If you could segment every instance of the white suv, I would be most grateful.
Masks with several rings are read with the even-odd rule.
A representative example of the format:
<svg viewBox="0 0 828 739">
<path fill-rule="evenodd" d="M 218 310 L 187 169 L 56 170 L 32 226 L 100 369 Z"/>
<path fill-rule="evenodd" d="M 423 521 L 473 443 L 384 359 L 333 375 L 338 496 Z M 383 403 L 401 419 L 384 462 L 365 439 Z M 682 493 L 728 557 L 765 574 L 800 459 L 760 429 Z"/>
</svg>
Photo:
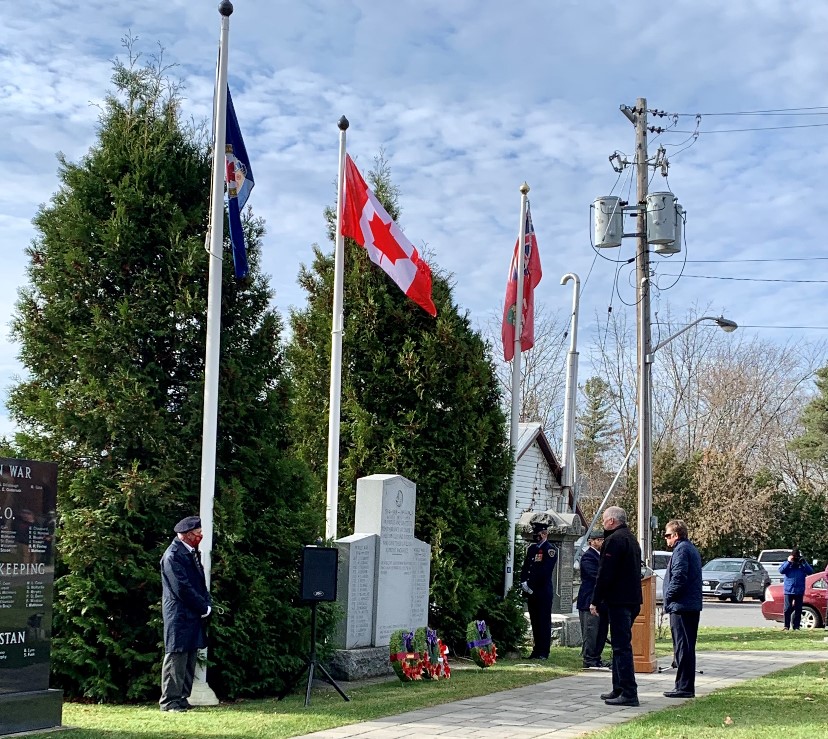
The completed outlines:
<svg viewBox="0 0 828 739">
<path fill-rule="evenodd" d="M 663 590 L 664 580 L 669 562 L 672 555 L 672 551 L 653 551 L 653 573 L 656 577 L 656 602 L 663 602 Z"/>
<path fill-rule="evenodd" d="M 767 549 L 760 552 L 757 559 L 767 572 L 770 578 L 770 584 L 773 585 L 782 583 L 784 579 L 784 575 L 780 574 L 778 570 L 779 566 L 788 559 L 792 552 L 792 549 Z"/>
</svg>

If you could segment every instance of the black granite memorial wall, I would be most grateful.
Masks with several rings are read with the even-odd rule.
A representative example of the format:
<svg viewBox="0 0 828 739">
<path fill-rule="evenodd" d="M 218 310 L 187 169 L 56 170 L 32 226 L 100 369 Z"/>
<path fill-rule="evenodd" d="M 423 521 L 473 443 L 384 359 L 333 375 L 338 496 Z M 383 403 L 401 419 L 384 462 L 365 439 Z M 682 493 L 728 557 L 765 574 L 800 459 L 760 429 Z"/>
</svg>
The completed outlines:
<svg viewBox="0 0 828 739">
<path fill-rule="evenodd" d="M 54 568 L 54 538 L 56 522 L 57 464 L 25 460 L 0 458 L 0 735 L 61 726 L 63 692 L 49 689 L 50 657 Z"/>
</svg>

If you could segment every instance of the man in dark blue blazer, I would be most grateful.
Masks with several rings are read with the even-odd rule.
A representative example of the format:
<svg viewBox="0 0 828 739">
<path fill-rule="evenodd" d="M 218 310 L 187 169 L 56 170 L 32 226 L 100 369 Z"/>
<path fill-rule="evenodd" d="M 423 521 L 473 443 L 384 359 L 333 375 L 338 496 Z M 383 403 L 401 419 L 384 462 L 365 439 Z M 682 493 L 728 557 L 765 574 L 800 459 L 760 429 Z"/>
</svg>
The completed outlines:
<svg viewBox="0 0 828 739">
<path fill-rule="evenodd" d="M 664 579 L 663 592 L 664 611 L 669 614 L 674 650 L 674 658 L 677 666 L 675 689 L 664 693 L 668 698 L 686 698 L 695 696 L 696 644 L 702 601 L 702 565 L 699 550 L 688 540 L 688 528 L 684 521 L 675 518 L 666 524 L 664 537 L 673 551 Z"/>
<path fill-rule="evenodd" d="M 200 517 L 192 516 L 181 520 L 173 529 L 177 535 L 165 552 L 160 562 L 163 594 L 162 605 L 164 628 L 165 655 L 162 670 L 160 707 L 162 711 L 179 712 L 188 710 L 191 706 L 188 701 L 192 688 L 198 650 L 207 646 L 204 621 L 211 613 L 211 600 L 206 584 L 198 546 L 203 538 Z"/>
<path fill-rule="evenodd" d="M 528 547 L 520 575 L 521 587 L 527 595 L 527 602 L 533 636 L 533 649 L 528 659 L 548 659 L 551 645 L 551 614 L 553 602 L 553 593 L 552 575 L 557 561 L 558 549 L 548 541 L 548 531 L 547 524 L 542 522 L 532 522 L 534 543 Z"/>
<path fill-rule="evenodd" d="M 588 547 L 580 558 L 580 577 L 581 581 L 577 601 L 582 637 L 582 656 L 584 669 L 595 667 L 609 667 L 610 663 L 602 662 L 602 652 L 606 642 L 608 631 L 608 620 L 605 608 L 599 608 L 599 615 L 594 615 L 589 611 L 598 575 L 600 560 L 600 552 L 604 537 L 603 530 L 593 530 L 588 536 Z"/>
</svg>

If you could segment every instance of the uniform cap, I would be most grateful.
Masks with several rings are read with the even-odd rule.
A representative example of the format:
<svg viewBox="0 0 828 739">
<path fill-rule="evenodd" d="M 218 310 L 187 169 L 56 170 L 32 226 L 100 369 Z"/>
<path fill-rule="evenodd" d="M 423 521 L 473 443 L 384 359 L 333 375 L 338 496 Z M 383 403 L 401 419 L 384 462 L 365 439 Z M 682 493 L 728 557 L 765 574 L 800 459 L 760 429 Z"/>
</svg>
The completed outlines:
<svg viewBox="0 0 828 739">
<path fill-rule="evenodd" d="M 199 516 L 191 516 L 183 519 L 174 526 L 174 533 L 185 533 L 202 527 L 201 520 Z"/>
<path fill-rule="evenodd" d="M 601 529 L 593 529 L 589 534 L 587 538 L 590 540 L 600 539 L 604 539 L 605 537 L 604 531 Z"/>
</svg>

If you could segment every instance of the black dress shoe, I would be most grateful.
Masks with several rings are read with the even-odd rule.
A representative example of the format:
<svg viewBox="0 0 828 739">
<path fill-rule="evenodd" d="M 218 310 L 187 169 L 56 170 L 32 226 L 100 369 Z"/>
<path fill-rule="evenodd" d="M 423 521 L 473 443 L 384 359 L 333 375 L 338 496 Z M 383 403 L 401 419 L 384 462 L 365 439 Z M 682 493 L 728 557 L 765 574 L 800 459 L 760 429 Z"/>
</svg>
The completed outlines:
<svg viewBox="0 0 828 739">
<path fill-rule="evenodd" d="M 636 707 L 640 705 L 639 701 L 637 697 L 626 697 L 622 695 L 617 696 L 617 697 L 604 700 L 605 704 L 616 706 L 629 706 Z"/>
<path fill-rule="evenodd" d="M 673 691 L 666 691 L 662 694 L 668 698 L 694 698 L 695 696 L 694 692 L 682 691 L 675 690 Z"/>
<path fill-rule="evenodd" d="M 600 699 L 605 700 L 613 699 L 617 698 L 621 695 L 620 691 L 613 691 L 606 693 L 600 694 Z"/>
</svg>

